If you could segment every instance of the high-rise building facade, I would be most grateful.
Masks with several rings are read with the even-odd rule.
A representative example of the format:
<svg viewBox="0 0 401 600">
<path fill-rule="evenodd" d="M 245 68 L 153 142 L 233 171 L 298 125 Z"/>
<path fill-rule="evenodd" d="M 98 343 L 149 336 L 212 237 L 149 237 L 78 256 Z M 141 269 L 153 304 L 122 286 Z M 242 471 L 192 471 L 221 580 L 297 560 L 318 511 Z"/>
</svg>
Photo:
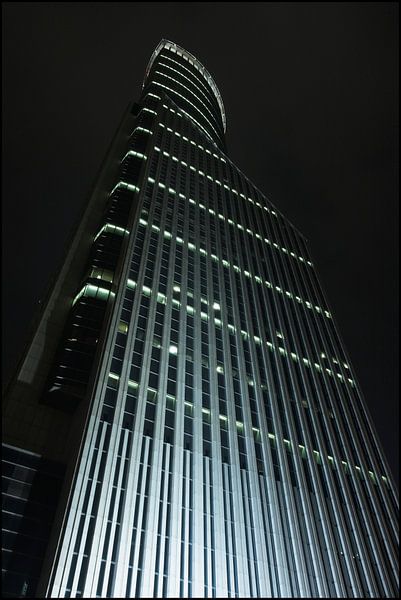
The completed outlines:
<svg viewBox="0 0 401 600">
<path fill-rule="evenodd" d="M 222 98 L 211 76 L 194 55 L 164 39 L 154 52 L 147 69 L 140 102 L 130 104 L 112 144 L 84 214 L 34 330 L 34 335 L 6 397 L 3 456 L 4 472 L 4 592 L 9 596 L 70 597 L 396 597 L 398 593 L 398 503 L 395 487 L 356 380 L 317 277 L 306 240 L 230 160 L 225 147 L 225 114 Z"/>
</svg>

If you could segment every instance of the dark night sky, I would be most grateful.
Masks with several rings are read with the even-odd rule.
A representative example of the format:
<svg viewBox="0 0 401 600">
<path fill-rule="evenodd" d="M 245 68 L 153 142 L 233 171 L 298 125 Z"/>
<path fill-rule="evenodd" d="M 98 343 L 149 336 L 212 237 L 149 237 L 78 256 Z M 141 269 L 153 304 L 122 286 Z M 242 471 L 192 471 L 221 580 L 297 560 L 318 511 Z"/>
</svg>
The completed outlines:
<svg viewBox="0 0 401 600">
<path fill-rule="evenodd" d="M 53 273 L 60 265 L 67 237 L 79 216 L 107 148 L 128 102 L 139 97 L 144 71 L 153 50 L 162 37 L 173 40 L 193 53 L 211 72 L 224 98 L 228 127 L 228 153 L 234 162 L 308 238 L 314 261 L 392 469 L 398 481 L 398 98 L 398 3 L 208 3 L 118 3 L 19 3 L 3 3 L 3 376 L 6 381 L 21 352 L 32 319 Z"/>
</svg>

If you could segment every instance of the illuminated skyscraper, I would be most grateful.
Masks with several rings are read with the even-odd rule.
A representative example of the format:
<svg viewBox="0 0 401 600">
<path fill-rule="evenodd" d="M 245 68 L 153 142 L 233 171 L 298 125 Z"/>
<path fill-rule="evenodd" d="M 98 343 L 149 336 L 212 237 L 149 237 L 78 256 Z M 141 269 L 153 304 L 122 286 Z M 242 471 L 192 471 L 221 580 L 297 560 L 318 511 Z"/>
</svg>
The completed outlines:
<svg viewBox="0 0 401 600">
<path fill-rule="evenodd" d="M 4 447 L 5 503 L 5 594 L 53 597 L 394 597 L 398 594 L 397 529 L 397 498 L 392 479 L 315 271 L 305 238 L 227 157 L 224 137 L 226 124 L 222 98 L 211 76 L 194 56 L 170 41 L 162 40 L 149 62 L 140 103 L 129 104 L 62 268 L 55 281 L 6 402 Z"/>
</svg>

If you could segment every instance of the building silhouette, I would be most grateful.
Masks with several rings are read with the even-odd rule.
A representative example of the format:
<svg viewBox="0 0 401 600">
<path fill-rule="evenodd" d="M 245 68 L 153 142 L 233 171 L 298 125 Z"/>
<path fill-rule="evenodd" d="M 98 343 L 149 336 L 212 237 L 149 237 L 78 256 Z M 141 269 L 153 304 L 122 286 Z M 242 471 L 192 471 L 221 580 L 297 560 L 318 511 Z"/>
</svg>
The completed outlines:
<svg viewBox="0 0 401 600">
<path fill-rule="evenodd" d="M 173 42 L 162 40 L 148 63 L 140 102 L 129 105 L 105 159 L 91 197 L 35 325 L 32 337 L 5 398 L 3 448 L 3 594 L 7 597 L 396 597 L 398 593 L 398 503 L 394 484 L 355 377 L 323 293 L 304 237 L 228 158 L 225 143 L 225 114 L 222 98 L 211 76 L 196 58 Z"/>
</svg>

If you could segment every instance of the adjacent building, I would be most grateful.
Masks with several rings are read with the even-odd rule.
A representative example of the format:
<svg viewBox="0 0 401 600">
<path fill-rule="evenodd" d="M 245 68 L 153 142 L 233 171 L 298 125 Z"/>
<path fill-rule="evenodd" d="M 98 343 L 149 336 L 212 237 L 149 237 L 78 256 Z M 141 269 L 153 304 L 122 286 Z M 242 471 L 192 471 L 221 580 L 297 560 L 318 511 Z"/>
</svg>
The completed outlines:
<svg viewBox="0 0 401 600">
<path fill-rule="evenodd" d="M 162 40 L 150 58 L 139 103 L 131 103 L 119 127 L 61 269 L 55 279 L 5 403 L 4 440 L 3 593 L 9 597 L 283 597 L 350 598 L 398 597 L 398 526 L 396 489 L 320 283 L 305 238 L 229 159 L 225 143 L 226 118 L 222 98 L 212 77 L 195 57 L 171 41 Z"/>
</svg>

